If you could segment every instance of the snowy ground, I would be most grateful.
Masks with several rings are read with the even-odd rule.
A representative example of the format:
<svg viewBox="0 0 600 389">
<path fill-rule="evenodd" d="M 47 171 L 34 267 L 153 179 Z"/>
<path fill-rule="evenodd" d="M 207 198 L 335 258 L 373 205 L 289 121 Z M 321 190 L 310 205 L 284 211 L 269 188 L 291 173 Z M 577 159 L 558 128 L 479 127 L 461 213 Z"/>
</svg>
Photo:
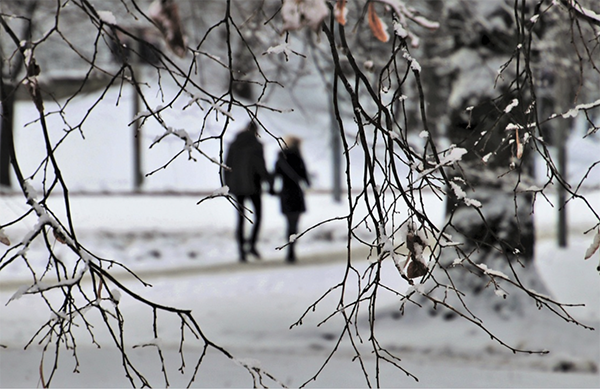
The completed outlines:
<svg viewBox="0 0 600 389">
<path fill-rule="evenodd" d="M 225 200 L 197 205 L 194 197 L 131 197 L 73 197 L 73 204 L 81 239 L 102 255 L 119 258 L 142 274 L 154 286 L 143 290 L 146 297 L 165 304 L 192 309 L 204 331 L 213 341 L 225 347 L 241 360 L 259 360 L 261 366 L 289 386 L 298 386 L 314 375 L 331 350 L 340 329 L 338 320 L 315 327 L 335 306 L 336 299 L 326 299 L 299 327 L 290 328 L 310 304 L 341 279 L 344 270 L 342 229 L 335 225 L 324 227 L 298 242 L 300 262 L 293 267 L 282 263 L 283 253 L 274 248 L 282 243 L 282 221 L 275 199 L 265 196 L 265 217 L 261 249 L 265 258 L 262 263 L 237 264 L 232 232 L 234 213 Z M 498 323 L 495 328 L 504 340 L 520 347 L 551 350 L 548 356 L 514 355 L 466 323 L 433 320 L 429 323 L 415 323 L 395 315 L 397 300 L 389 297 L 379 301 L 382 307 L 377 329 L 380 342 L 403 357 L 402 367 L 419 377 L 419 384 L 398 370 L 383 368 L 381 386 L 394 387 L 600 387 L 600 340 L 599 331 L 590 331 L 555 320 L 545 323 L 547 316 L 532 316 L 513 322 Z M 582 254 L 589 245 L 590 237 L 581 234 L 587 223 L 586 218 L 577 217 L 577 207 L 571 207 L 571 246 L 559 251 L 552 240 L 555 210 L 539 201 L 535 212 L 538 229 L 537 265 L 548 287 L 560 301 L 586 303 L 586 308 L 574 308 L 572 314 L 597 328 L 600 321 L 600 276 L 596 270 L 597 257 L 584 262 Z M 40 350 L 35 347 L 24 352 L 22 348 L 49 314 L 37 297 L 26 296 L 0 308 L 0 344 L 8 347 L 0 349 L 0 387 L 38 387 Z M 103 333 L 99 331 L 98 339 L 105 347 L 96 350 L 85 336 L 78 342 L 80 374 L 71 374 L 75 363 L 68 353 L 63 353 L 58 374 L 52 384 L 57 387 L 127 387 L 118 357 Z M 211 355 L 194 385 L 206 387 L 252 387 L 252 379 L 244 370 L 219 355 Z M 352 352 L 344 345 L 312 387 L 346 387 L 367 386 L 358 365 L 351 362 Z M 130 321 L 131 345 L 146 342 L 153 338 L 148 325 L 150 312 L 124 297 L 119 305 Z M 175 387 L 186 385 L 188 377 L 177 373 L 178 324 L 165 319 L 160 329 L 165 355 L 171 358 L 170 384 Z M 321 217 L 343 215 L 343 206 L 333 203 L 327 195 L 312 193 L 309 197 L 309 212 L 303 221 L 305 227 Z M 157 386 L 164 386 L 155 351 L 149 347 L 130 350 Z M 0 300 L 4 303 L 25 280 L 23 273 L 9 266 L 0 276 Z M 18 212 L 21 199 L 3 197 L 2 208 Z M 388 282 L 402 282 L 393 267 L 389 267 Z M 188 374 L 196 357 L 193 347 L 188 353 Z M 441 204 L 430 200 L 435 214 L 441 215 Z M 600 196 L 592 194 L 591 201 L 600 202 Z"/>
<path fill-rule="evenodd" d="M 122 261 L 154 286 L 142 290 L 147 298 L 174 306 L 192 309 L 207 336 L 240 359 L 260 361 L 261 366 L 289 386 L 297 386 L 310 379 L 329 355 L 341 326 L 335 320 L 316 328 L 316 324 L 335 308 L 335 299 L 327 299 L 297 327 L 290 329 L 310 304 L 341 279 L 344 269 L 344 223 L 340 221 L 317 228 L 298 241 L 299 263 L 291 267 L 283 263 L 284 254 L 275 248 L 284 244 L 284 222 L 275 199 L 266 195 L 261 248 L 263 263 L 237 264 L 233 232 L 234 210 L 223 198 L 196 205 L 196 196 L 145 196 L 72 196 L 72 209 L 79 240 L 97 254 Z M 420 379 L 418 383 L 398 370 L 382 367 L 382 387 L 600 387 L 600 333 L 534 314 L 513 322 L 498 322 L 493 325 L 504 340 L 519 347 L 551 350 L 549 356 L 513 355 L 467 323 L 456 321 L 411 322 L 410 318 L 397 318 L 397 298 L 379 298 L 381 316 L 377 320 L 379 341 L 402 358 L 402 366 Z M 131 190 L 130 105 L 127 89 L 117 111 L 114 104 L 121 91 L 113 90 L 104 99 L 109 103 L 97 107 L 86 122 L 85 137 L 69 136 L 55 153 L 71 191 Z M 576 202 L 569 204 L 571 242 L 568 249 L 557 249 L 554 242 L 555 210 L 539 198 L 535 212 L 537 233 L 536 264 L 550 291 L 561 301 L 587 304 L 571 311 L 575 317 L 599 329 L 600 323 L 600 276 L 596 270 L 598 255 L 584 262 L 583 254 L 593 238 L 582 233 L 594 225 Z M 0 346 L 0 381 L 0 387 L 39 387 L 40 350 L 34 347 L 24 351 L 23 346 L 50 315 L 39 298 L 28 296 L 4 305 L 21 285 L 28 281 L 25 268 L 12 265 L 0 272 Z M 303 148 L 315 189 L 329 189 L 331 172 L 327 130 L 329 125 L 325 91 L 319 77 L 296 89 L 299 96 L 310 90 L 310 102 L 282 120 L 263 113 L 262 120 L 276 137 L 291 133 L 304 137 Z M 96 349 L 85 332 L 78 342 L 80 374 L 72 374 L 74 362 L 68 352 L 63 352 L 54 387 L 127 387 L 118 355 L 100 328 L 97 338 L 105 347 Z M 213 191 L 220 185 L 214 166 L 203 158 L 192 164 L 183 157 L 146 180 L 144 190 Z M 46 149 L 34 125 L 25 126 L 35 114 L 35 106 L 23 104 L 17 108 L 17 153 L 27 176 L 37 169 Z M 252 387 L 252 379 L 242 368 L 211 352 L 193 386 L 210 387 Z M 368 386 L 347 345 L 341 347 L 312 387 L 345 387 Z M 150 150 L 146 149 L 162 130 L 149 124 L 144 127 L 144 171 L 158 169 L 183 147 L 180 140 L 168 138 Z M 597 158 L 598 140 L 574 135 L 570 142 L 570 161 L 570 176 L 576 183 Z M 124 296 L 119 306 L 127 316 L 131 346 L 154 338 L 148 327 L 149 311 Z M 186 386 L 188 377 L 177 374 L 178 324 L 161 317 L 161 341 L 172 371 L 169 377 L 172 387 Z M 344 205 L 333 203 L 327 195 L 311 192 L 308 196 L 308 212 L 301 221 L 304 228 L 326 218 L 344 215 Z M 153 348 L 136 348 L 129 351 L 157 386 L 164 386 Z M 195 138 L 199 132 L 197 115 L 176 105 L 167 120 L 177 128 L 184 128 Z M 12 220 L 26 209 L 22 196 L 0 196 L 0 224 Z M 69 120 L 76 123 L 95 99 L 92 95 L 71 110 Z M 63 121 L 56 115 L 48 118 L 54 142 L 62 137 Z M 441 222 L 443 203 L 427 198 L 429 215 Z M 271 167 L 278 148 L 274 140 L 264 137 L 267 162 Z M 15 241 L 37 222 L 27 219 L 19 229 L 5 229 Z M 193 347 L 188 350 L 187 373 L 192 369 L 199 350 Z M 246 122 L 239 117 L 225 139 L 227 143 Z M 276 106 L 284 110 L 295 106 L 290 98 L 276 98 Z M 403 282 L 391 265 L 386 273 L 390 283 Z M 211 156 L 219 155 L 218 141 L 203 149 Z M 600 193 L 587 195 L 595 209 L 600 209 Z M 60 212 L 62 199 L 54 197 L 49 200 L 53 210 Z M 600 183 L 598 168 L 588 174 L 592 185 Z M 208 124 L 208 135 L 221 132 L 220 124 Z M 361 183 L 361 170 L 352 173 Z M 29 256 L 42 249 L 34 246 Z M 59 256 L 64 247 L 55 247 Z"/>
</svg>

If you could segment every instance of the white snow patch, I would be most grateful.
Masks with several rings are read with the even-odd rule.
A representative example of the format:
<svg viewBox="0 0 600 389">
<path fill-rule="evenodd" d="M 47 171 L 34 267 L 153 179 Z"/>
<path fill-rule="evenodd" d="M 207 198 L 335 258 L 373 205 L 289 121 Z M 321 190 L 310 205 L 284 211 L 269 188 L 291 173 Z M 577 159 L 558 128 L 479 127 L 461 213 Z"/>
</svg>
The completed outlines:
<svg viewBox="0 0 600 389">
<path fill-rule="evenodd" d="M 112 12 L 108 11 L 98 11 L 98 15 L 101 21 L 107 24 L 112 25 L 117 25 L 117 21 L 116 18 Z"/>
<path fill-rule="evenodd" d="M 504 112 L 507 113 L 511 112 L 513 108 L 515 108 L 519 103 L 518 99 L 513 99 L 511 103 L 505 108 Z"/>
</svg>

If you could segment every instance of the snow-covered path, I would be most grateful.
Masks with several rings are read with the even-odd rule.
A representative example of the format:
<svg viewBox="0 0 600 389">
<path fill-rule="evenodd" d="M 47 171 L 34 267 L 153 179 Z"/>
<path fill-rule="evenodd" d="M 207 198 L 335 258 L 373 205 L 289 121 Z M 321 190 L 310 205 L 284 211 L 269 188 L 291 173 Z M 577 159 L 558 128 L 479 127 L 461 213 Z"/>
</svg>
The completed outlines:
<svg viewBox="0 0 600 389">
<path fill-rule="evenodd" d="M 265 197 L 265 228 L 261 245 L 265 263 L 237 264 L 232 237 L 233 212 L 218 205 L 201 208 L 203 219 L 198 219 L 194 198 L 73 198 L 81 240 L 110 257 L 121 258 L 141 273 L 154 287 L 145 289 L 129 280 L 127 284 L 153 301 L 192 310 L 207 337 L 244 361 L 255 361 L 290 387 L 298 386 L 313 376 L 330 353 L 342 328 L 337 317 L 318 327 L 318 323 L 335 309 L 339 296 L 335 291 L 303 320 L 303 325 L 289 329 L 308 307 L 332 286 L 340 282 L 344 271 L 343 232 L 336 226 L 328 227 L 299 243 L 299 264 L 291 266 L 282 262 L 283 254 L 274 248 L 281 243 L 281 219 L 274 199 Z M 402 358 L 402 367 L 419 377 L 419 383 L 397 370 L 382 366 L 382 387 L 600 387 L 600 331 L 588 331 L 560 321 L 548 323 L 537 320 L 500 323 L 498 329 L 505 340 L 523 347 L 544 347 L 552 352 L 547 356 L 515 356 L 466 323 L 435 321 L 414 324 L 397 316 L 397 299 L 382 295 L 379 301 L 381 315 L 378 319 L 377 335 L 379 340 Z M 581 254 L 589 244 L 589 238 L 580 234 L 586 219 L 574 217 L 570 249 L 557 250 L 552 240 L 553 212 L 542 207 L 536 210 L 540 239 L 537 246 L 537 264 L 551 291 L 565 302 L 586 302 L 588 308 L 576 308 L 572 314 L 591 325 L 600 321 L 600 284 L 594 261 L 583 261 Z M 0 346 L 0 379 L 0 387 L 34 387 L 39 385 L 40 350 L 36 347 L 23 351 L 23 346 L 50 314 L 38 297 L 25 296 L 0 308 Z M 62 353 L 59 372 L 52 383 L 57 387 L 127 387 L 118 356 L 99 324 L 97 338 L 103 347 L 97 350 L 85 333 L 78 341 L 79 374 L 71 374 L 75 364 L 68 351 Z M 212 351 L 193 386 L 214 387 L 249 387 L 253 384 L 248 372 Z M 366 386 L 360 367 L 352 359 L 351 349 L 344 343 L 312 387 L 347 387 Z M 128 319 L 129 345 L 152 341 L 151 311 L 123 295 L 119 306 Z M 169 379 L 172 387 L 186 386 L 189 377 L 177 373 L 179 326 L 176 320 L 161 316 L 159 327 L 163 350 L 172 370 Z M 164 386 L 155 348 L 131 348 L 133 359 L 142 363 L 144 371 L 156 386 Z M 307 214 L 304 223 L 343 214 L 343 205 L 333 204 L 327 197 L 310 194 L 309 209 L 321 211 Z M 22 272 L 8 268 L 0 276 L 0 300 L 4 304 L 24 280 Z M 192 370 L 200 348 L 192 346 L 186 352 L 187 373 Z M 402 282 L 392 265 L 385 274 L 387 283 Z M 363 355 L 368 364 L 373 361 L 366 350 Z M 20 205 L 4 202 L 16 212 Z M 570 373 L 552 372 L 562 368 Z"/>
<path fill-rule="evenodd" d="M 146 296 L 156 301 L 192 309 L 202 326 L 205 334 L 243 360 L 259 360 L 261 366 L 291 387 L 298 386 L 313 375 L 330 352 L 339 330 L 336 320 L 318 328 L 314 326 L 335 303 L 335 299 L 326 301 L 298 327 L 290 330 L 289 326 L 297 320 L 307 306 L 318 298 L 324 290 L 339 280 L 343 265 L 341 260 L 326 264 L 309 264 L 297 266 L 265 266 L 261 271 L 242 265 L 231 266 L 228 272 L 171 277 L 152 277 L 153 288 L 147 290 Z M 422 338 L 409 340 L 400 331 L 407 328 L 396 320 L 399 353 L 403 360 L 402 366 L 420 378 L 418 383 L 400 372 L 385 368 L 381 385 L 387 387 L 599 387 L 600 375 L 588 372 L 552 373 L 547 357 L 515 356 L 499 347 L 490 347 L 467 353 L 446 348 L 437 350 L 418 347 L 428 342 L 423 338 L 431 328 L 411 329 Z M 28 310 L 13 303 L 2 309 L 2 342 L 11 346 L 1 351 L 0 386 L 5 387 L 35 387 L 38 382 L 39 349 L 22 351 L 18 346 L 47 314 L 35 314 L 37 303 L 33 297 L 23 297 Z M 111 346 L 100 349 L 79 341 L 80 374 L 71 374 L 73 362 L 65 352 L 60 371 L 54 382 L 55 387 L 99 386 L 104 387 L 128 386 L 119 368 L 120 361 Z M 251 377 L 242 369 L 213 352 L 194 386 L 211 387 L 252 387 Z M 359 366 L 351 361 L 352 353 L 344 346 L 312 387 L 348 387 L 365 386 Z M 178 326 L 163 325 L 162 329 L 163 349 L 172 362 L 171 385 L 177 387 L 187 384 L 187 378 L 176 372 Z M 139 332 L 131 332 L 132 343 L 142 342 L 151 338 L 144 321 L 149 319 L 149 313 L 129 299 L 123 298 L 120 304 L 123 312 L 130 312 L 131 328 L 140 328 Z M 135 360 L 142 362 L 149 377 L 154 378 L 159 386 L 163 385 L 155 351 L 149 348 L 131 350 Z M 472 341 L 475 348 L 482 345 L 481 338 L 473 335 L 462 340 Z M 187 353 L 189 370 L 193 365 L 196 357 L 193 350 Z M 381 334 L 382 339 L 391 336 L 393 329 L 386 325 Z M 466 329 L 460 326 L 447 328 L 448 334 Z M 4 302 L 9 294 L 2 291 L 0 297 Z M 580 335 L 590 336 L 582 329 Z"/>
</svg>

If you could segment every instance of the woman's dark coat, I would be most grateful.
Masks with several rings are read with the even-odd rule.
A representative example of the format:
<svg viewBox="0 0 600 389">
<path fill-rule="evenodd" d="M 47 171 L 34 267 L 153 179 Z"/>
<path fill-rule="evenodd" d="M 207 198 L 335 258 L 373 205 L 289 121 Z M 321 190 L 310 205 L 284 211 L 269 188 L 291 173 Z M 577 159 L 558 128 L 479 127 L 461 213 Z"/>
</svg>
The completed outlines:
<svg viewBox="0 0 600 389">
<path fill-rule="evenodd" d="M 304 162 L 300 154 L 299 150 L 294 148 L 284 150 L 279 153 L 274 172 L 275 177 L 279 176 L 282 180 L 282 188 L 280 192 L 281 210 L 282 214 L 297 213 L 301 213 L 306 211 L 304 196 L 302 188 L 300 184 L 303 180 L 308 186 L 310 184 Z"/>
<path fill-rule="evenodd" d="M 261 181 L 266 181 L 270 182 L 270 177 L 267 171 L 264 158 L 263 146 L 258 140 L 253 132 L 249 131 L 242 131 L 237 136 L 230 146 L 224 163 L 232 170 L 225 170 L 224 177 L 225 182 L 228 187 L 231 194 L 241 196 L 245 196 L 262 193 Z"/>
</svg>

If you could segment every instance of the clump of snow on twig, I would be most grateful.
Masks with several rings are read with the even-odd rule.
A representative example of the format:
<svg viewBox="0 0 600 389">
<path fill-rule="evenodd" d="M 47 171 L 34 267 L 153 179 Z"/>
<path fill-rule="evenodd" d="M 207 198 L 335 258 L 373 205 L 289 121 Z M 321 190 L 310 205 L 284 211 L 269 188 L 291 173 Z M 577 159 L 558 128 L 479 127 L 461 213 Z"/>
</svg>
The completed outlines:
<svg viewBox="0 0 600 389">
<path fill-rule="evenodd" d="M 508 113 L 512 111 L 512 109 L 516 107 L 519 103 L 518 99 L 513 99 L 511 103 L 507 105 L 507 106 L 504 111 L 506 113 Z"/>
<path fill-rule="evenodd" d="M 399 37 L 405 39 L 409 36 L 409 32 L 406 30 L 402 24 L 396 21 L 394 21 L 393 25 L 394 29 L 394 33 Z"/>
<path fill-rule="evenodd" d="M 599 99 L 594 102 L 585 104 L 580 104 L 571 109 L 565 113 L 561 115 L 564 119 L 572 118 L 576 117 L 580 110 L 587 110 L 600 106 L 600 99 Z M 550 118 L 556 117 L 556 115 L 552 115 L 554 116 Z"/>
<path fill-rule="evenodd" d="M 440 158 L 440 165 L 450 165 L 456 162 L 458 162 L 462 160 L 462 156 L 466 154 L 467 154 L 467 150 L 463 148 L 455 147 L 451 149 L 449 153 Z"/>
<path fill-rule="evenodd" d="M 494 270 L 490 268 L 485 264 L 484 263 L 480 263 L 480 264 L 475 265 L 486 274 L 492 276 L 502 278 L 508 280 L 510 279 L 507 275 L 500 271 Z"/>
<path fill-rule="evenodd" d="M 212 192 L 211 196 L 215 197 L 220 196 L 227 196 L 229 193 L 229 187 L 226 185 L 223 186 L 217 189 Z"/>
<path fill-rule="evenodd" d="M 411 69 L 413 72 L 420 73 L 421 71 L 421 66 L 408 52 L 404 52 L 403 57 L 404 58 L 409 62 Z"/>
<path fill-rule="evenodd" d="M 413 293 L 417 293 L 423 295 L 425 295 L 426 291 L 425 290 L 425 285 L 423 284 L 418 284 L 410 286 L 407 290 L 405 294 L 409 295 Z"/>
<path fill-rule="evenodd" d="M 291 50 L 289 50 L 290 45 L 287 41 L 278 45 L 269 47 L 267 50 L 264 54 L 274 54 L 287 53 Z"/>
<path fill-rule="evenodd" d="M 442 167 L 446 166 L 450 166 L 462 160 L 463 155 L 464 155 L 468 152 L 466 149 L 457 147 L 455 145 L 451 145 L 449 150 L 445 151 L 439 158 L 439 162 L 432 167 L 422 170 L 422 165 L 412 166 L 419 171 L 420 177 L 423 177 Z"/>
<path fill-rule="evenodd" d="M 120 290 L 116 289 L 112 289 L 110 293 L 112 301 L 116 304 L 118 304 L 120 301 L 122 296 Z"/>
<path fill-rule="evenodd" d="M 464 202 L 467 206 L 471 206 L 475 208 L 481 208 L 482 206 L 481 202 L 478 201 L 467 197 L 466 194 L 459 185 L 454 182 L 450 182 L 450 185 L 453 191 L 458 199 L 464 201 Z"/>
<path fill-rule="evenodd" d="M 112 12 L 108 11 L 98 11 L 98 15 L 101 21 L 107 24 L 112 25 L 117 25 L 117 21 L 116 18 Z"/>
</svg>

